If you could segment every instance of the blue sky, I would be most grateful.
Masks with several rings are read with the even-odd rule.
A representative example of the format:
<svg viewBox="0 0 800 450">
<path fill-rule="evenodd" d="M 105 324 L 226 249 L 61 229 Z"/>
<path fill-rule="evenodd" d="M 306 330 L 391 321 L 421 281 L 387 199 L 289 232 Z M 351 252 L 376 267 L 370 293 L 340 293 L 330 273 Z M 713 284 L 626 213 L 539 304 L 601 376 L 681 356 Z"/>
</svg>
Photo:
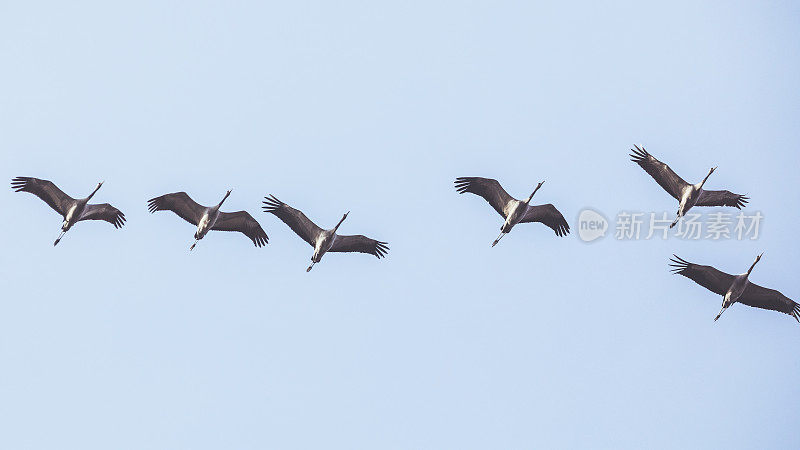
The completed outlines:
<svg viewBox="0 0 800 450">
<path fill-rule="evenodd" d="M 0 3 L 0 177 L 33 176 L 52 180 L 73 196 L 86 196 L 101 179 L 106 182 L 95 198 L 121 208 L 129 222 L 121 231 L 103 223 L 80 223 L 53 249 L 61 218 L 32 195 L 1 191 L 0 251 L 0 444 L 5 448 L 398 448 L 799 448 L 797 420 L 800 328 L 789 316 L 735 305 L 715 324 L 721 298 L 666 270 L 671 253 L 734 273 L 743 272 L 761 250 L 766 254 L 750 278 L 799 300 L 796 282 L 800 90 L 800 6 L 791 2 L 550 3 L 514 2 L 83 2 L 33 2 Z M 761 237 L 754 241 L 580 241 L 574 231 L 578 212 L 588 206 L 611 216 L 621 210 L 675 212 L 676 202 L 626 156 L 632 144 L 641 144 L 693 183 L 718 164 L 708 186 L 749 194 L 750 209 L 765 214 Z M 533 202 L 553 202 L 573 224 L 573 235 L 560 239 L 543 226 L 522 225 L 491 249 L 502 221 L 481 198 L 457 195 L 451 183 L 458 176 L 493 176 L 519 199 L 547 179 Z M 261 198 L 269 193 L 306 212 L 316 223 L 329 228 L 349 209 L 342 233 L 362 233 L 391 243 L 388 259 L 331 253 L 307 275 L 311 248 L 274 217 L 260 211 Z M 224 209 L 250 211 L 267 231 L 271 244 L 259 250 L 240 234 L 210 233 L 191 254 L 192 227 L 170 213 L 148 214 L 146 199 L 183 189 L 202 204 L 216 204 L 227 189 L 234 189 Z"/>
</svg>

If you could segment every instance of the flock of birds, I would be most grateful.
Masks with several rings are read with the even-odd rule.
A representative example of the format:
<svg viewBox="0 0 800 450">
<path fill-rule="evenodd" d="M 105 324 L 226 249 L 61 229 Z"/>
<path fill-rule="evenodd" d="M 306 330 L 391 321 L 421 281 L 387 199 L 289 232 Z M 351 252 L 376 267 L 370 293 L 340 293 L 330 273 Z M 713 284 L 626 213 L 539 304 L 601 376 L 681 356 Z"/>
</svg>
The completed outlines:
<svg viewBox="0 0 800 450">
<path fill-rule="evenodd" d="M 744 274 L 732 275 L 718 270 L 713 267 L 691 263 L 674 254 L 670 265 L 674 273 L 682 275 L 711 291 L 723 297 L 722 307 L 715 321 L 734 303 L 785 313 L 800 321 L 800 305 L 775 290 L 762 287 L 749 281 L 750 274 L 762 257 L 762 253 Z M 229 189 L 218 204 L 209 207 L 198 204 L 185 192 L 170 193 L 148 200 L 149 212 L 171 211 L 196 227 L 190 252 L 210 230 L 240 232 L 249 238 L 257 248 L 268 244 L 268 237 L 262 227 L 247 211 L 227 212 L 219 211 L 231 193 Z M 499 236 L 492 242 L 492 248 L 519 223 L 539 222 L 551 228 L 559 238 L 570 233 L 569 223 L 553 204 L 531 205 L 532 198 L 545 182 L 540 182 L 524 202 L 511 197 L 495 179 L 476 177 L 460 177 L 455 180 L 456 192 L 476 194 L 487 201 L 504 219 Z M 307 272 L 328 252 L 355 252 L 369 254 L 379 258 L 385 257 L 389 250 L 388 243 L 359 235 L 343 235 L 336 233 L 350 212 L 346 213 L 331 230 L 322 229 L 300 211 L 270 195 L 263 202 L 263 210 L 276 216 L 296 234 L 314 248 Z M 725 190 L 707 190 L 702 187 L 717 167 L 711 168 L 703 180 L 696 184 L 688 184 L 669 167 L 642 148 L 635 146 L 630 156 L 632 161 L 644 169 L 662 188 L 680 203 L 672 227 L 694 206 L 726 206 L 741 209 L 750 198 Z M 64 193 L 51 181 L 29 177 L 13 178 L 11 185 L 18 192 L 29 192 L 40 198 L 63 217 L 61 231 L 53 246 L 58 244 L 66 232 L 78 222 L 85 220 L 103 220 L 120 229 L 125 223 L 125 216 L 120 210 L 107 203 L 93 204 L 88 203 L 104 183 L 99 183 L 87 198 L 75 199 Z"/>
</svg>

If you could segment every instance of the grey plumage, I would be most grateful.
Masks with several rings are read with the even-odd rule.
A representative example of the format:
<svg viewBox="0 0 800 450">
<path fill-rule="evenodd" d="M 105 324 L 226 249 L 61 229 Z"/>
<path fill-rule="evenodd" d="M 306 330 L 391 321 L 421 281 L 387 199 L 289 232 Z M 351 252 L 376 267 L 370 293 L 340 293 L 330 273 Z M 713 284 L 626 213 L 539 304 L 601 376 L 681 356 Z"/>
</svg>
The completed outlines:
<svg viewBox="0 0 800 450">
<path fill-rule="evenodd" d="M 312 246 L 314 246 L 318 237 L 322 234 L 323 230 L 313 222 L 302 212 L 277 199 L 273 194 L 263 200 L 263 210 L 268 213 L 272 213 L 287 225 L 300 237 L 306 242 Z"/>
<path fill-rule="evenodd" d="M 189 197 L 186 192 L 179 192 L 167 194 L 148 200 L 148 209 L 151 213 L 164 210 L 171 211 L 188 222 L 198 227 L 198 231 L 195 236 L 196 241 L 200 239 L 210 230 L 241 232 L 249 238 L 257 248 L 268 244 L 268 237 L 258 222 L 247 211 L 240 211 L 229 213 L 219 211 L 219 208 L 230 193 L 230 190 L 218 205 L 211 207 L 202 206 Z"/>
<path fill-rule="evenodd" d="M 671 226 L 675 225 L 680 218 L 694 206 L 725 206 L 740 209 L 749 201 L 748 197 L 725 190 L 704 190 L 703 186 L 710 175 L 715 171 L 716 167 L 710 169 L 709 173 L 700 183 L 693 185 L 687 182 L 679 176 L 666 164 L 655 158 L 642 147 L 634 146 L 630 153 L 631 161 L 637 164 L 649 174 L 663 189 L 679 202 L 679 207 L 675 221 Z"/>
<path fill-rule="evenodd" d="M 375 240 L 362 235 L 341 235 L 337 234 L 335 241 L 328 251 L 333 252 L 356 252 L 368 254 L 375 256 L 379 259 L 385 257 L 388 252 L 388 243 Z"/>
<path fill-rule="evenodd" d="M 197 226 L 207 208 L 197 203 L 188 196 L 187 192 L 178 192 L 167 194 L 148 200 L 148 210 L 152 213 L 164 210 L 172 211 L 180 217 L 193 225 Z"/>
<path fill-rule="evenodd" d="M 335 232 L 347 216 L 347 213 L 332 230 L 325 230 L 315 224 L 302 212 L 277 199 L 273 194 L 265 198 L 263 210 L 276 216 L 293 230 L 300 237 L 315 249 L 311 266 L 307 269 L 310 271 L 314 264 L 320 261 L 325 252 L 356 252 L 370 254 L 380 259 L 386 256 L 389 250 L 388 243 L 369 238 L 362 235 L 340 235 Z"/>
<path fill-rule="evenodd" d="M 723 272 L 711 266 L 695 264 L 674 255 L 671 261 L 672 272 L 686 277 L 716 294 L 725 296 L 734 284 L 737 276 Z M 800 322 L 800 305 L 776 290 L 763 287 L 748 281 L 740 296 L 735 301 L 752 307 L 776 311 L 790 315 Z M 731 305 L 723 305 L 723 309 Z"/>
<path fill-rule="evenodd" d="M 525 201 L 518 200 L 510 196 L 503 188 L 497 180 L 488 178 L 476 177 L 459 177 L 454 182 L 457 192 L 461 194 L 470 192 L 483 198 L 506 220 L 501 229 L 501 235 L 493 244 L 493 246 L 518 223 L 540 222 L 550 228 L 560 237 L 566 236 L 570 231 L 569 223 L 553 204 L 533 205 L 529 204 L 533 196 L 544 182 L 539 183 L 531 196 Z"/>
<path fill-rule="evenodd" d="M 83 220 L 102 220 L 111 224 L 116 228 L 121 228 L 125 223 L 125 216 L 120 210 L 107 203 L 101 204 L 89 204 L 88 202 L 100 188 L 103 183 L 99 183 L 92 193 L 87 198 L 76 199 L 66 194 L 50 181 L 31 177 L 17 177 L 12 180 L 11 185 L 16 192 L 26 192 L 34 194 L 45 202 L 54 210 L 62 216 L 64 220 L 61 227 L 62 231 L 54 245 L 58 243 L 66 232 L 76 223 Z"/>
</svg>

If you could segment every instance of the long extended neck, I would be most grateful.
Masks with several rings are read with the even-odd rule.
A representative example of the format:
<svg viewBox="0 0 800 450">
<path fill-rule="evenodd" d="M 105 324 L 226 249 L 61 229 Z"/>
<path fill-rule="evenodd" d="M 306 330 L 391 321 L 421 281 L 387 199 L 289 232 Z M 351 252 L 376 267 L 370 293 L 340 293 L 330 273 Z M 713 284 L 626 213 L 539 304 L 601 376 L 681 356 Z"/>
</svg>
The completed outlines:
<svg viewBox="0 0 800 450">
<path fill-rule="evenodd" d="M 89 196 L 88 196 L 86 200 L 88 201 L 89 200 L 93 197 L 100 188 L 102 186 L 102 182 L 100 183 L 99 183 Z"/>
<path fill-rule="evenodd" d="M 699 183 L 699 187 L 702 188 L 705 183 L 710 176 L 714 171 L 714 169 L 712 168 L 702 181 Z"/>
<path fill-rule="evenodd" d="M 525 202 L 526 205 L 528 205 L 531 201 L 536 192 L 538 191 L 544 182 L 543 180 L 542 182 L 540 182 Z"/>
<path fill-rule="evenodd" d="M 760 259 L 760 255 L 753 263 L 750 267 L 746 273 L 748 277 L 749 276 L 756 265 L 759 261 Z"/>
<path fill-rule="evenodd" d="M 347 217 L 347 216 L 349 213 L 350 212 L 346 213 L 343 216 L 334 228 L 333 230 L 334 234 L 338 229 L 339 227 Z"/>
<path fill-rule="evenodd" d="M 228 198 L 231 192 L 232 191 L 227 191 L 224 197 L 223 198 L 216 207 L 216 209 L 219 209 L 227 198 Z"/>
</svg>

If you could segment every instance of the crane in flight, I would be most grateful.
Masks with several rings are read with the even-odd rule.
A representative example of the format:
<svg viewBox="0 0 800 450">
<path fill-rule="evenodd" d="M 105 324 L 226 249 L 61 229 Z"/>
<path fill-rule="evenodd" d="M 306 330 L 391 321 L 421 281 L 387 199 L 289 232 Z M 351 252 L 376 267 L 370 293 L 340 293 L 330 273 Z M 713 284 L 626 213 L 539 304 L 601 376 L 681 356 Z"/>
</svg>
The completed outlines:
<svg viewBox="0 0 800 450">
<path fill-rule="evenodd" d="M 694 206 L 728 206 L 740 209 L 748 202 L 749 198 L 743 195 L 735 194 L 726 190 L 706 190 L 702 188 L 710 176 L 715 171 L 716 167 L 711 168 L 708 173 L 702 181 L 693 185 L 688 183 L 675 173 L 669 166 L 655 158 L 642 147 L 635 146 L 630 155 L 632 161 L 641 167 L 666 191 L 680 203 L 675 220 L 671 223 L 670 228 L 674 227 L 683 216 Z"/>
<path fill-rule="evenodd" d="M 362 235 L 339 235 L 337 231 L 350 212 L 347 211 L 333 229 L 325 230 L 319 227 L 300 211 L 277 199 L 273 194 L 265 198 L 263 208 L 265 212 L 274 214 L 294 231 L 300 237 L 314 248 L 314 252 L 311 258 L 311 262 L 306 271 L 310 272 L 314 265 L 320 261 L 326 252 L 356 252 L 370 254 L 379 259 L 385 257 L 389 250 L 388 243 L 369 238 Z"/>
<path fill-rule="evenodd" d="M 734 275 L 723 272 L 713 267 L 691 263 L 675 255 L 670 259 L 673 273 L 685 276 L 698 284 L 719 295 L 723 296 L 722 308 L 714 320 L 718 320 L 724 311 L 736 302 L 753 307 L 781 312 L 791 316 L 800 322 L 800 305 L 779 292 L 775 290 L 762 287 L 749 281 L 749 277 L 756 264 L 761 260 L 763 253 L 758 255 L 753 263 L 747 271 L 739 275 Z"/>
<path fill-rule="evenodd" d="M 484 198 L 505 220 L 501 228 L 501 232 L 497 239 L 492 243 L 492 248 L 519 223 L 540 222 L 552 229 L 558 237 L 567 236 L 570 230 L 569 224 L 553 204 L 535 205 L 529 205 L 533 197 L 545 182 L 540 182 L 528 198 L 522 201 L 513 198 L 506 192 L 497 180 L 493 179 L 477 177 L 459 177 L 454 181 L 457 193 L 472 193 Z"/>
<path fill-rule="evenodd" d="M 103 220 L 112 224 L 116 228 L 121 228 L 125 222 L 125 216 L 121 211 L 107 203 L 99 204 L 88 204 L 89 200 L 94 196 L 103 184 L 103 181 L 99 182 L 93 191 L 86 198 L 76 199 L 71 197 L 63 192 L 52 181 L 28 177 L 17 177 L 12 180 L 11 185 L 16 192 L 28 192 L 37 196 L 63 217 L 61 232 L 55 241 L 53 245 L 57 245 L 68 230 L 78 222 L 84 220 Z"/>
<path fill-rule="evenodd" d="M 247 211 L 240 211 L 229 213 L 219 211 L 222 204 L 231 195 L 231 190 L 228 190 L 223 198 L 217 205 L 210 207 L 205 207 L 192 200 L 186 192 L 179 192 L 167 194 L 148 200 L 148 208 L 151 213 L 163 210 L 169 210 L 188 222 L 197 227 L 194 236 L 195 240 L 190 248 L 190 252 L 204 236 L 211 230 L 240 232 L 246 235 L 256 247 L 261 247 L 268 243 L 268 237 L 258 222 Z"/>
</svg>

